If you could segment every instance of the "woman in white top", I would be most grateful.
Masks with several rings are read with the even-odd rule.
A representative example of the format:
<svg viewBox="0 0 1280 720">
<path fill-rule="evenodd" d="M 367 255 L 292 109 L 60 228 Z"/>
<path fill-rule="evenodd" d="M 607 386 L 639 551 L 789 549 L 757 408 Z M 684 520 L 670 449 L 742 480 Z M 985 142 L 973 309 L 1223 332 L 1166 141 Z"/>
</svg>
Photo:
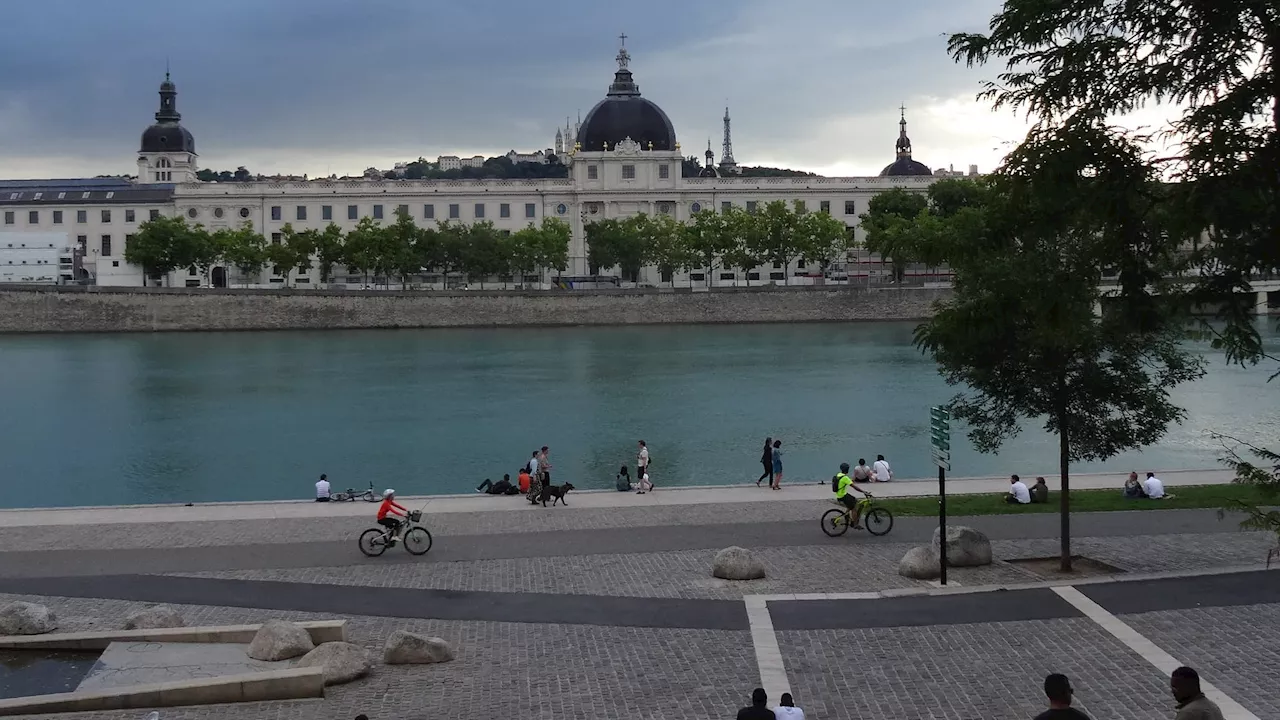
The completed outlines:
<svg viewBox="0 0 1280 720">
<path fill-rule="evenodd" d="M 890 467 L 883 455 L 877 455 L 877 459 L 872 468 L 872 482 L 888 482 L 892 480 L 892 472 Z"/>
</svg>

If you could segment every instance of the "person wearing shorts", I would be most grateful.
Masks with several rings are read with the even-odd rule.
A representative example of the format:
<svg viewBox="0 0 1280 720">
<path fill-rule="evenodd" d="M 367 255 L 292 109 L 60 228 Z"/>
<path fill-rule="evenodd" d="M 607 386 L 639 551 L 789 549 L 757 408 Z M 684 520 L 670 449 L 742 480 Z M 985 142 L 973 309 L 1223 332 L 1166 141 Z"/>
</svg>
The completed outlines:
<svg viewBox="0 0 1280 720">
<path fill-rule="evenodd" d="M 850 490 L 856 491 L 869 498 L 870 494 L 858 487 L 856 482 L 848 475 L 849 469 L 848 463 L 842 463 L 839 472 L 836 477 L 836 500 L 851 512 L 852 518 L 852 526 L 856 529 L 860 529 L 860 512 L 858 508 L 858 502 L 853 496 Z"/>
</svg>

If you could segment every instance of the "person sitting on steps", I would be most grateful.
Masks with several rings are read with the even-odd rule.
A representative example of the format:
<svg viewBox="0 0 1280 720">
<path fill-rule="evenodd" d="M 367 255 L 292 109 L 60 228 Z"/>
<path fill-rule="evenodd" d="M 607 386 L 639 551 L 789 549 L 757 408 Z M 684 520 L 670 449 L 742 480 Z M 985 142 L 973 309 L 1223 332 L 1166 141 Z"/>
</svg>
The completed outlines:
<svg viewBox="0 0 1280 720">
<path fill-rule="evenodd" d="M 400 537 L 400 532 L 403 522 L 396 517 L 406 517 L 408 510 L 395 502 L 395 489 L 386 489 L 383 495 L 383 500 L 377 512 L 377 523 L 387 528 L 393 541 L 398 541 Z"/>
</svg>

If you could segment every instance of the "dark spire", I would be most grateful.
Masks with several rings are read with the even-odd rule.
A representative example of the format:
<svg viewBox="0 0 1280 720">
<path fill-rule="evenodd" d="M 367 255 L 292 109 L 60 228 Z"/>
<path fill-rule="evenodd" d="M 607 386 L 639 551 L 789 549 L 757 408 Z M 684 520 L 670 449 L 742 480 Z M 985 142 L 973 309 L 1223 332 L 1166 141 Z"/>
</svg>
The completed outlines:
<svg viewBox="0 0 1280 720">
<path fill-rule="evenodd" d="M 623 33 L 619 36 L 622 43 L 616 59 L 618 66 L 614 81 L 610 86 L 607 95 L 612 96 L 639 96 L 640 92 L 628 68 L 630 56 L 625 47 L 625 40 L 627 36 Z"/>
<path fill-rule="evenodd" d="M 905 119 L 905 106 L 900 106 L 901 115 L 900 122 L 900 134 L 895 145 L 898 158 L 910 159 L 912 151 L 911 143 L 907 135 L 906 128 L 907 123 Z"/>
<path fill-rule="evenodd" d="M 166 72 L 165 80 L 161 85 L 159 90 L 160 100 L 160 106 L 155 118 L 158 123 L 178 123 L 182 117 L 176 108 L 176 85 L 171 81 L 169 72 Z"/>
<path fill-rule="evenodd" d="M 709 165 L 714 157 L 711 145 L 711 141 L 709 137 L 708 140 L 705 156 L 708 160 Z"/>
</svg>

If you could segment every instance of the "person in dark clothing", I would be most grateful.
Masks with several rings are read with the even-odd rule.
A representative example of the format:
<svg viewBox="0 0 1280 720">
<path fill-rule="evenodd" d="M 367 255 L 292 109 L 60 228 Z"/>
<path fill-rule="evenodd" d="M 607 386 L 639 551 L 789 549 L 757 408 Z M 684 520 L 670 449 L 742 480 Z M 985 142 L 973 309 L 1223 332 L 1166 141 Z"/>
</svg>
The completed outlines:
<svg viewBox="0 0 1280 720">
<path fill-rule="evenodd" d="M 774 711 L 766 707 L 767 695 L 763 688 L 756 688 L 752 694 L 752 705 L 744 708 L 740 709 L 737 715 L 737 720 L 777 720 Z"/>
<path fill-rule="evenodd" d="M 618 472 L 615 479 L 615 483 L 617 491 L 622 492 L 627 492 L 631 490 L 631 480 L 628 467 L 623 464 Z"/>
<path fill-rule="evenodd" d="M 757 481 L 757 486 L 760 486 L 761 482 L 766 479 L 770 479 L 772 487 L 773 469 L 773 454 L 772 437 L 767 437 L 764 443 L 763 453 L 760 462 L 765 470 Z"/>
<path fill-rule="evenodd" d="M 1071 706 L 1073 695 L 1073 690 L 1068 679 L 1065 675 L 1055 673 L 1047 676 L 1044 681 L 1044 691 L 1049 703 L 1050 709 L 1036 716 L 1035 720 L 1090 720 L 1089 716 Z"/>
<path fill-rule="evenodd" d="M 496 495 L 518 494 L 519 491 L 511 483 L 509 474 L 504 474 L 504 478 L 495 484 L 488 478 L 477 488 L 477 492 L 483 492 Z"/>
</svg>

